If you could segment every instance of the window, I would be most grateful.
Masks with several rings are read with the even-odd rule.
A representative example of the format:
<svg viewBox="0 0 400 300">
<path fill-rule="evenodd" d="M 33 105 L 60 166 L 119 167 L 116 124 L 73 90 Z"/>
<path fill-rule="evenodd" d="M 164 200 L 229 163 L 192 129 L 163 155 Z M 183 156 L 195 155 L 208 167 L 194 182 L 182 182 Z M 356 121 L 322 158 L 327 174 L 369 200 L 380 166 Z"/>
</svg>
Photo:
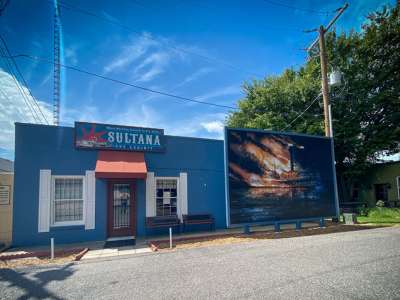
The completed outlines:
<svg viewBox="0 0 400 300">
<path fill-rule="evenodd" d="M 162 216 L 177 215 L 177 193 L 178 179 L 174 178 L 156 178 L 156 216 Z"/>
<path fill-rule="evenodd" d="M 52 224 L 56 226 L 69 225 L 76 225 L 83 224 L 84 198 L 84 176 L 53 176 L 52 218 Z"/>
<path fill-rule="evenodd" d="M 386 183 L 382 183 L 384 184 L 375 184 L 375 200 L 377 201 L 381 200 L 385 202 L 388 201 L 388 184 Z"/>
<path fill-rule="evenodd" d="M 398 200 L 400 200 L 400 176 L 399 176 L 395 179 L 397 179 L 397 188 Z"/>
<path fill-rule="evenodd" d="M 359 185 L 358 183 L 354 183 L 352 187 L 352 191 L 351 198 L 352 201 L 358 201 L 359 199 Z"/>
</svg>

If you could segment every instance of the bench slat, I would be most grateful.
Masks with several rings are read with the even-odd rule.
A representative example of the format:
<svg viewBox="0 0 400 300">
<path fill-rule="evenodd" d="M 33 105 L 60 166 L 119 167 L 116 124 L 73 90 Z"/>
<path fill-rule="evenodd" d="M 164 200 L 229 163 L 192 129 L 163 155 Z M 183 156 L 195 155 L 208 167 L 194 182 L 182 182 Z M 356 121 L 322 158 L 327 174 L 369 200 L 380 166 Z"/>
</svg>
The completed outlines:
<svg viewBox="0 0 400 300">
<path fill-rule="evenodd" d="M 147 217 L 146 220 L 146 226 L 150 228 L 164 227 L 171 226 L 178 226 L 180 225 L 180 221 L 178 217 L 176 215 L 174 216 L 165 216 Z"/>
<path fill-rule="evenodd" d="M 210 214 L 196 214 L 192 215 L 182 215 L 184 230 L 187 224 L 188 225 L 197 225 L 208 224 L 212 225 L 212 228 L 214 228 L 214 217 Z"/>
</svg>

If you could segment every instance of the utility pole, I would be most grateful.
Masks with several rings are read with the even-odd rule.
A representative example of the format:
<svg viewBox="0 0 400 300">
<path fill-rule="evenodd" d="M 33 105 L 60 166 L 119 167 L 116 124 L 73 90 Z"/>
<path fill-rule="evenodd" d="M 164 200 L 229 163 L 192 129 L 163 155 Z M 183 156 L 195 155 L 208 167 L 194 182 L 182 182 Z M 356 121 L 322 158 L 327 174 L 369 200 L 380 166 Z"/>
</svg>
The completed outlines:
<svg viewBox="0 0 400 300">
<path fill-rule="evenodd" d="M 320 56 L 322 84 L 322 90 L 324 109 L 324 121 L 325 135 L 328 137 L 332 137 L 331 118 L 330 110 L 329 91 L 328 79 L 327 72 L 328 72 L 327 67 L 328 63 L 327 60 L 325 42 L 325 34 L 348 7 L 347 2 L 344 6 L 337 10 L 337 13 L 333 19 L 329 23 L 325 29 L 323 25 L 318 28 L 319 36 L 307 49 L 308 53 L 318 42 L 320 51 L 319 52 Z"/>
<path fill-rule="evenodd" d="M 329 90 L 327 72 L 327 62 L 325 44 L 325 28 L 321 25 L 319 29 L 319 37 L 320 59 L 321 66 L 322 88 L 322 92 L 324 108 L 324 122 L 325 134 L 327 137 L 331 137 L 331 134 L 329 108 L 330 103 L 329 98 Z"/>
</svg>

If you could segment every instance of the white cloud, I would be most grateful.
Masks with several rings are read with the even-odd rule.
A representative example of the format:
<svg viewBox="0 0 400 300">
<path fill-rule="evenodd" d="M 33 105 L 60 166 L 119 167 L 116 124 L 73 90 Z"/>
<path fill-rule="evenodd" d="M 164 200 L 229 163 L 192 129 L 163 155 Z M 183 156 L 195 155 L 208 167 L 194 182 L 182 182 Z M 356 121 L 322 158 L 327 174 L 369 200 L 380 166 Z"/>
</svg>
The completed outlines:
<svg viewBox="0 0 400 300">
<path fill-rule="evenodd" d="M 43 118 L 33 100 L 29 95 L 28 89 L 21 84 L 23 90 L 27 96 L 25 101 L 13 78 L 10 74 L 1 69 L 0 70 L 0 148 L 7 150 L 14 150 L 14 140 L 15 136 L 14 127 L 14 122 L 22 122 L 35 123 L 38 118 L 43 124 L 44 122 Z M 49 122 L 52 122 L 52 116 L 51 105 L 42 101 L 38 101 L 38 105 Z M 38 116 L 35 118 L 32 110 L 36 111 Z M 28 106 L 27 103 L 29 103 L 31 110 Z"/>
<path fill-rule="evenodd" d="M 94 106 L 84 106 L 79 109 L 66 109 L 62 119 L 64 125 L 73 126 L 74 121 L 84 121 L 124 125 L 131 126 L 139 126 L 165 129 L 165 134 L 172 135 L 197 137 L 223 139 L 223 134 L 224 122 L 226 115 L 222 113 L 199 114 L 194 116 L 189 116 L 176 119 L 172 119 L 168 116 L 159 112 L 157 109 L 152 107 L 149 104 L 143 103 L 141 104 L 130 105 L 127 109 L 121 110 L 119 106 L 114 109 L 107 111 L 99 110 Z"/>
<path fill-rule="evenodd" d="M 223 134 L 224 122 L 226 115 L 222 113 L 213 113 L 209 114 L 200 114 L 196 116 L 188 118 L 177 120 L 175 123 L 167 122 L 163 128 L 165 128 L 166 134 L 182 136 L 187 136 L 208 138 L 223 139 Z"/>
<path fill-rule="evenodd" d="M 140 38 L 136 39 L 131 38 L 128 45 L 124 46 L 122 50 L 112 59 L 110 63 L 104 67 L 104 72 L 109 73 L 122 70 L 131 65 L 135 61 L 142 56 L 154 46 L 159 45 L 155 40 L 150 39 L 148 34 L 144 33 Z"/>
<path fill-rule="evenodd" d="M 65 60 L 67 64 L 77 65 L 78 63 L 77 51 L 79 47 L 78 45 L 71 45 L 73 46 L 65 47 L 64 52 Z"/>
<path fill-rule="evenodd" d="M 171 56 L 168 52 L 157 52 L 151 54 L 135 69 L 136 79 L 138 81 L 144 82 L 149 81 L 158 75 L 164 72 L 165 68 L 169 63 Z"/>
<path fill-rule="evenodd" d="M 102 10 L 101 9 L 101 14 L 103 15 L 110 20 L 117 23 L 120 23 L 120 21 L 116 18 L 106 12 Z"/>
<path fill-rule="evenodd" d="M 137 82 L 149 82 L 157 78 L 168 70 L 168 67 L 172 65 L 172 63 L 186 61 L 188 57 L 187 51 L 191 51 L 195 48 L 197 52 L 202 53 L 201 49 L 179 44 L 172 40 L 164 37 L 159 37 L 155 38 L 150 34 L 145 32 L 138 37 L 134 37 L 128 38 L 128 42 L 117 53 L 111 61 L 102 69 L 105 74 L 115 72 L 121 74 L 122 72 L 131 73 L 131 79 Z M 193 80 L 196 78 L 189 79 L 189 81 Z M 199 74 L 195 76 L 202 76 Z"/>
<path fill-rule="evenodd" d="M 226 86 L 206 93 L 195 98 L 199 100 L 204 100 L 214 98 L 226 96 L 231 95 L 238 95 L 242 92 L 241 90 L 241 86 L 239 85 L 229 85 L 231 86 Z"/>
<path fill-rule="evenodd" d="M 155 127 L 161 123 L 161 117 L 157 112 L 150 107 L 144 104 L 139 105 L 132 105 L 128 108 L 121 111 L 119 105 L 116 109 L 119 111 L 106 111 L 108 112 L 100 111 L 96 106 L 88 105 L 84 106 L 79 109 L 66 108 L 62 118 L 62 124 L 69 126 L 73 125 L 75 121 L 81 121 L 105 123 L 132 126 Z"/>
<path fill-rule="evenodd" d="M 204 122 L 199 124 L 204 128 L 210 133 L 217 133 L 221 134 L 223 132 L 224 126 L 223 122 L 221 121 L 212 121 L 208 122 Z"/>
<path fill-rule="evenodd" d="M 187 84 L 200 78 L 201 77 L 214 71 L 214 69 L 207 67 L 203 67 L 194 72 L 185 78 L 184 80 L 174 87 L 174 90 L 179 88 Z"/>
<path fill-rule="evenodd" d="M 50 80 L 51 79 L 52 79 L 54 72 L 52 68 L 49 71 L 43 78 L 39 85 L 41 87 L 48 83 Z"/>
</svg>

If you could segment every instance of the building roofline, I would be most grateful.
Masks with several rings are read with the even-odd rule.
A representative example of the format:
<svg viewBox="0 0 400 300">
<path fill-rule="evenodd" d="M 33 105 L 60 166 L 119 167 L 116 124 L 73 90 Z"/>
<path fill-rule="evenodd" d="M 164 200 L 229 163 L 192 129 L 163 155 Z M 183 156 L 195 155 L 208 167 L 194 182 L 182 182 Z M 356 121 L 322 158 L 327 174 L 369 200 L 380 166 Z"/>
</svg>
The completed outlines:
<svg viewBox="0 0 400 300">
<path fill-rule="evenodd" d="M 400 163 L 400 160 L 396 160 L 398 161 L 391 161 L 377 162 L 372 165 L 376 166 L 379 166 L 388 165 Z"/>
<path fill-rule="evenodd" d="M 44 124 L 38 124 L 19 122 L 15 122 L 15 125 L 21 126 L 38 127 L 50 127 L 57 128 L 74 129 L 74 127 L 72 126 L 60 126 Z M 172 137 L 197 140 L 204 140 L 214 142 L 212 141 L 219 142 L 223 142 L 223 139 L 218 139 L 199 137 L 184 136 L 176 135 L 172 135 L 164 134 L 164 136 L 168 137 Z M 121 126 L 119 125 L 114 125 L 117 126 Z M 127 126 L 125 125 L 120 125 L 123 126 Z"/>
</svg>

